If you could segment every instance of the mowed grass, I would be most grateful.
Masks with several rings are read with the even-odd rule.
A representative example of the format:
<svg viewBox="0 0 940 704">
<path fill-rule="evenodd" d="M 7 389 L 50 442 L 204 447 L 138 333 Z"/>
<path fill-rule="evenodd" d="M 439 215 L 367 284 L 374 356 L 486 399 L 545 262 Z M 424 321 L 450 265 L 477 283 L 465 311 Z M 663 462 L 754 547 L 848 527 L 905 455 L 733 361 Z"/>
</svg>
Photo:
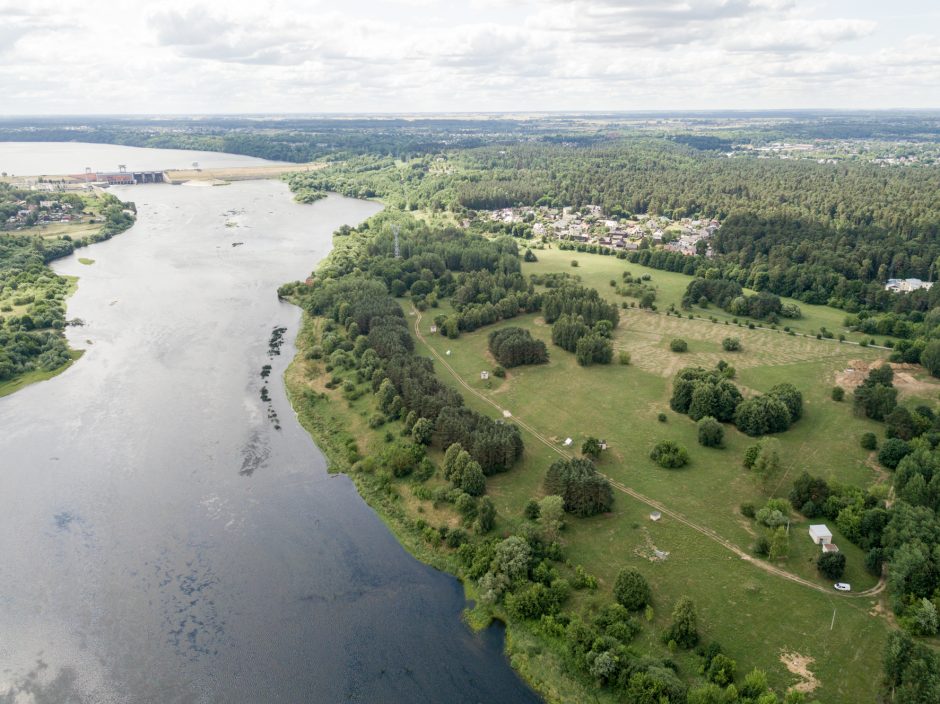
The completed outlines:
<svg viewBox="0 0 940 704">
<path fill-rule="evenodd" d="M 599 470 L 748 550 L 762 529 L 739 513 L 743 501 L 760 506 L 771 496 L 786 496 L 801 471 L 864 487 L 882 477 L 857 442 L 862 433 L 880 427 L 853 414 L 850 402 L 836 403 L 829 396 L 836 374 L 856 358 L 871 362 L 885 352 L 835 342 L 665 315 L 661 312 L 623 311 L 614 346 L 631 352 L 632 364 L 581 368 L 571 354 L 551 345 L 550 329 L 538 315 L 525 316 L 449 340 L 428 331 L 433 317 L 449 308 L 427 310 L 420 323 L 427 344 L 435 349 L 467 384 L 559 445 L 571 437 L 573 455 L 590 434 L 611 444 L 598 463 Z M 810 669 L 822 684 L 814 694 L 822 701 L 875 701 L 873 686 L 889 624 L 874 612 L 878 600 L 822 593 L 765 572 L 700 533 L 668 517 L 656 523 L 649 520 L 650 507 L 617 491 L 613 513 L 586 520 L 571 520 L 565 532 L 566 556 L 602 580 L 598 595 L 576 594 L 575 605 L 586 610 L 611 598 L 610 589 L 619 567 L 633 564 L 650 579 L 656 602 L 655 622 L 638 637 L 641 646 L 663 653 L 657 635 L 668 622 L 672 604 L 681 595 L 691 595 L 699 608 L 705 638 L 718 640 L 744 673 L 756 665 L 768 671 L 775 687 L 783 688 L 800 682 L 779 660 L 784 651 L 815 658 Z M 748 393 L 760 393 L 783 380 L 794 384 L 804 393 L 804 418 L 780 436 L 782 472 L 766 481 L 742 468 L 743 452 L 755 441 L 727 425 L 724 449 L 699 447 L 695 423 L 669 409 L 672 375 L 684 365 L 712 366 L 721 358 L 738 368 L 736 382 Z M 522 462 L 510 472 L 488 479 L 488 488 L 506 529 L 519 522 L 527 500 L 540 497 L 545 468 L 560 455 L 525 431 L 526 452 Z M 551 357 L 549 364 L 508 370 L 507 378 L 482 380 L 479 373 L 496 365 L 487 350 L 487 335 L 494 329 L 519 325 L 547 343 Z M 553 268 L 545 250 L 536 252 L 545 271 L 572 271 L 613 299 L 620 299 L 607 284 L 615 271 L 643 269 L 610 257 L 561 252 Z M 789 557 L 777 565 L 831 589 L 814 567 L 818 551 L 807 536 L 809 522 L 793 513 Z M 647 458 L 650 447 L 661 439 L 672 439 L 689 449 L 693 461 L 684 469 L 664 471 Z M 845 578 L 856 592 L 874 586 L 876 580 L 864 571 L 862 551 L 846 541 L 830 523 L 849 564 Z M 441 363 L 435 363 L 442 380 L 459 388 L 470 406 L 495 418 L 502 412 L 461 388 Z M 680 298 L 689 277 L 653 272 L 654 281 Z M 727 335 L 741 338 L 742 352 L 723 352 L 720 342 Z M 669 340 L 680 336 L 690 344 L 687 354 L 669 352 Z M 680 654 L 685 674 L 695 671 L 695 660 Z M 665 561 L 651 560 L 653 548 L 670 553 Z M 574 257 L 581 263 L 576 271 L 567 264 Z"/>
<path fill-rule="evenodd" d="M 620 284 L 624 270 L 630 272 L 635 278 L 647 274 L 651 277 L 648 283 L 656 288 L 657 294 L 656 304 L 659 310 L 665 310 L 671 304 L 680 309 L 682 297 L 692 277 L 684 274 L 664 271 L 643 266 L 609 256 L 553 249 L 533 250 L 539 261 L 532 263 L 523 263 L 523 274 L 563 271 L 580 276 L 584 285 L 596 288 L 607 298 L 618 303 L 633 300 L 617 294 L 610 284 L 611 278 Z M 857 342 L 872 339 L 869 335 L 851 332 L 844 325 L 846 312 L 827 306 L 806 304 L 795 299 L 782 297 L 783 303 L 794 303 L 801 308 L 803 317 L 795 320 L 781 319 L 777 326 L 782 329 L 785 325 L 798 333 L 814 336 L 823 328 L 832 332 L 838 337 L 840 333 L 845 335 L 847 340 Z M 715 306 L 710 306 L 706 309 L 696 305 L 684 313 L 730 321 L 735 317 Z M 895 339 L 887 336 L 877 336 L 876 340 L 879 345 L 885 341 Z M 577 267 L 570 266 L 573 259 L 579 263 Z M 745 293 L 752 294 L 756 292 L 746 289 Z M 758 325 L 762 325 L 761 321 L 751 321 Z M 743 323 L 746 318 L 739 318 Z"/>
</svg>

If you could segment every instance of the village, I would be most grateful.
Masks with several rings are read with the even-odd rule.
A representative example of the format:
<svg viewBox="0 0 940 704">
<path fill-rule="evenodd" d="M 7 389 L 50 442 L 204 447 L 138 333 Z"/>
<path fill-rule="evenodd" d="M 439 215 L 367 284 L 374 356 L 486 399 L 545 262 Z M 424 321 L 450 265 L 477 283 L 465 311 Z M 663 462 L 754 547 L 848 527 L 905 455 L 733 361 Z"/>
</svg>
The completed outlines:
<svg viewBox="0 0 940 704">
<path fill-rule="evenodd" d="M 52 200 L 40 200 L 33 202 L 26 200 L 20 200 L 15 202 L 16 211 L 11 213 L 11 209 L 4 209 L 4 214 L 9 213 L 2 223 L 3 229 L 16 230 L 37 225 L 56 223 L 73 223 L 82 221 L 82 206 L 65 200 L 54 199 Z"/>
<path fill-rule="evenodd" d="M 685 218 L 674 220 L 664 216 L 640 214 L 630 218 L 613 219 L 606 216 L 599 205 L 588 205 L 579 210 L 571 207 L 555 208 L 544 206 L 500 209 L 478 213 L 478 219 L 484 223 L 496 223 L 518 236 L 548 240 L 563 240 L 600 245 L 619 250 L 636 250 L 641 248 L 658 246 L 668 251 L 673 251 L 688 255 L 713 256 L 709 240 L 721 226 L 717 220 Z"/>
</svg>

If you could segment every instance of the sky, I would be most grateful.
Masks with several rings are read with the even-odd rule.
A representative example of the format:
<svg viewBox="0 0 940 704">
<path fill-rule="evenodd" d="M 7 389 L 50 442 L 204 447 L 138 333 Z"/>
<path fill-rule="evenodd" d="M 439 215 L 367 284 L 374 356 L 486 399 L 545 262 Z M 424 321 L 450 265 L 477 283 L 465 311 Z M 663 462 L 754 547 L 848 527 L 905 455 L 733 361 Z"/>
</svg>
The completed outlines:
<svg viewBox="0 0 940 704">
<path fill-rule="evenodd" d="M 832 108 L 940 108 L 940 3 L 935 0 L 513 0 L 185 0 L 89 2 L 74 0 L 0 1 L 0 115 L 119 114 L 516 112 Z"/>
</svg>

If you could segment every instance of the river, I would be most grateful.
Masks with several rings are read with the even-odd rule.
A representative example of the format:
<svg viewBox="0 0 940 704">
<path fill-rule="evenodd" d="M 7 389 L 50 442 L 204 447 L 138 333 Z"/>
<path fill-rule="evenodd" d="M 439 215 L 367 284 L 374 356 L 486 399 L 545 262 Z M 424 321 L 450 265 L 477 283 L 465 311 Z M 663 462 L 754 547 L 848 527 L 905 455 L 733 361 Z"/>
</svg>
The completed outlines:
<svg viewBox="0 0 940 704">
<path fill-rule="evenodd" d="M 60 175 L 84 173 L 86 167 L 95 172 L 115 172 L 123 164 L 129 172 L 186 169 L 192 169 L 194 162 L 204 169 L 280 164 L 284 163 L 228 153 L 171 149 L 157 149 L 75 142 L 54 143 L 46 142 L 0 142 L 0 172 L 12 175 Z"/>
<path fill-rule="evenodd" d="M 130 231 L 80 252 L 96 262 L 86 267 L 73 256 L 54 263 L 57 272 L 82 277 L 67 314 L 86 323 L 69 331 L 70 342 L 87 353 L 65 373 L 0 400 L 0 702 L 235 702 L 524 702 L 539 701 L 507 665 L 498 629 L 476 635 L 459 620 L 465 601 L 458 581 L 411 558 L 359 496 L 348 477 L 328 475 L 324 458 L 293 416 L 281 383 L 300 320 L 299 310 L 276 299 L 278 284 L 305 277 L 329 251 L 331 232 L 341 224 L 356 224 L 379 210 L 377 204 L 332 196 L 309 207 L 293 203 L 284 183 L 254 180 L 217 188 L 153 185 L 114 188 L 112 193 L 136 202 L 140 220 Z M 274 365 L 268 388 L 281 428 L 277 430 L 260 395 L 262 365 Z M 276 325 L 288 328 L 281 356 L 268 357 L 269 337 Z"/>
</svg>

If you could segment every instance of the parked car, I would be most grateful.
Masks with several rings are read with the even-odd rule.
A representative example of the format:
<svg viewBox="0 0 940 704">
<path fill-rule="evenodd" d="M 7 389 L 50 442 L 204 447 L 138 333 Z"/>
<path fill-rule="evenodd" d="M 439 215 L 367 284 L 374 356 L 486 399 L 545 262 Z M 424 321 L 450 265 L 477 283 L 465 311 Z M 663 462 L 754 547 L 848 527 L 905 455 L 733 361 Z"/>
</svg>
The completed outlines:
<svg viewBox="0 0 940 704">
<path fill-rule="evenodd" d="M 851 585 L 848 583 L 839 582 L 834 584 L 834 588 L 837 590 L 846 592 L 851 591 Z"/>
</svg>

